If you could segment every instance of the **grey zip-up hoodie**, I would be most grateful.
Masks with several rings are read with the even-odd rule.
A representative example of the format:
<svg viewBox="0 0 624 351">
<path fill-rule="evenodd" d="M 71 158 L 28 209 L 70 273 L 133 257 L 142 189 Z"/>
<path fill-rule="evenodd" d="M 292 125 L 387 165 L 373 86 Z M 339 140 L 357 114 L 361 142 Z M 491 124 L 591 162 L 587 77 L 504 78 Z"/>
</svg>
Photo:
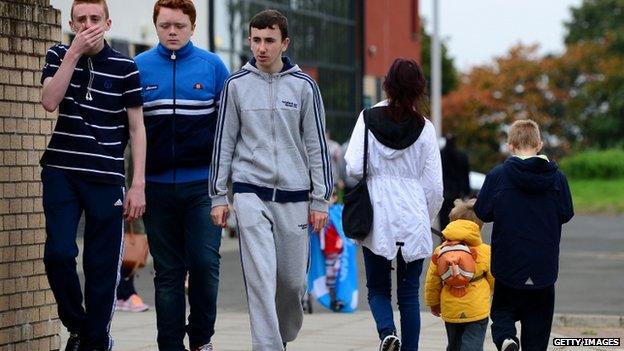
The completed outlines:
<svg viewBox="0 0 624 351">
<path fill-rule="evenodd" d="M 231 176 L 234 193 L 256 193 L 263 201 L 288 202 L 308 201 L 311 193 L 311 210 L 327 212 L 333 184 L 328 150 L 325 138 L 325 115 L 319 88 L 313 79 L 283 56 L 284 67 L 281 72 L 273 74 L 263 72 L 256 68 L 253 59 L 228 79 L 222 92 L 213 153 L 211 176 L 209 189 L 213 206 L 227 205 L 227 180 Z"/>
</svg>

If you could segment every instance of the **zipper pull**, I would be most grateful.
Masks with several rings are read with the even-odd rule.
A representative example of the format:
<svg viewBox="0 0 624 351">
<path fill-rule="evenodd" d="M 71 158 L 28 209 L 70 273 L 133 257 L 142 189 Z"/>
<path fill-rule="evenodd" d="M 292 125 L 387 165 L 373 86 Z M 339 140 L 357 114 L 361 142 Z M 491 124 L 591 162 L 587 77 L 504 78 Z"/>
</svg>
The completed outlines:
<svg viewBox="0 0 624 351">
<path fill-rule="evenodd" d="M 85 98 L 88 101 L 92 101 L 93 99 L 90 91 L 93 81 L 94 77 L 93 76 L 93 66 L 91 58 L 89 58 L 87 59 L 89 74 L 89 81 L 87 87 L 87 92 Z"/>
<path fill-rule="evenodd" d="M 176 60 L 176 56 L 175 51 L 172 51 L 170 58 L 173 60 Z"/>
</svg>

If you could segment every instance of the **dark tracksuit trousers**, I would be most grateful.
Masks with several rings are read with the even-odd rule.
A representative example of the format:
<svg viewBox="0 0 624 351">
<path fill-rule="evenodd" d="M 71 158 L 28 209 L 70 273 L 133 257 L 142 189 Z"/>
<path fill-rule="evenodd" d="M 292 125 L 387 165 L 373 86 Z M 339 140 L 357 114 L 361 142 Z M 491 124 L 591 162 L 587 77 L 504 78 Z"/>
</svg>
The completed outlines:
<svg viewBox="0 0 624 351">
<path fill-rule="evenodd" d="M 148 209 L 143 218 L 154 263 L 155 304 L 158 334 L 157 339 L 159 351 L 184 351 L 184 336 L 188 333 L 191 349 L 201 346 L 210 342 L 214 332 L 217 310 L 217 300 L 219 277 L 221 229 L 213 224 L 210 216 L 211 204 L 206 180 L 175 184 L 147 182 L 146 197 Z M 189 313 L 187 325 L 185 321 L 186 311 L 186 298 L 184 288 L 184 282 L 187 272 L 189 281 L 188 288 Z"/>
<path fill-rule="evenodd" d="M 122 186 L 87 181 L 80 174 L 51 167 L 44 167 L 41 175 L 43 186 L 43 206 L 46 219 L 46 236 L 44 259 L 47 276 L 58 306 L 59 318 L 70 333 L 76 333 L 80 335 L 85 350 L 106 350 L 112 347 L 112 341 L 109 334 L 114 308 L 116 287 L 118 283 L 123 241 L 123 204 L 124 190 Z M 76 268 L 76 258 L 79 252 L 76 242 L 78 224 L 83 210 L 85 214 L 83 265 L 85 280 L 84 303 L 81 287 Z"/>
<path fill-rule="evenodd" d="M 493 340 L 499 350 L 504 340 L 511 337 L 517 341 L 523 351 L 546 351 L 548 346 L 552 323 L 554 310 L 555 292 L 554 285 L 539 289 L 518 289 L 506 286 L 497 281 L 495 285 L 490 317 L 492 321 L 491 327 Z M 517 339 L 515 324 L 519 320 L 521 324 L 521 340 Z"/>
</svg>

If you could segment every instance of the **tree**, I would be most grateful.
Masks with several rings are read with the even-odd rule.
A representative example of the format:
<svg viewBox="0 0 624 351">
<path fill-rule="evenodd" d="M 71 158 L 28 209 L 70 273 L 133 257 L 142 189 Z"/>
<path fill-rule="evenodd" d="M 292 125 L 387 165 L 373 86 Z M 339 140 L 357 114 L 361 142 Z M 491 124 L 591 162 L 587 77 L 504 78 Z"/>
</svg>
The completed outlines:
<svg viewBox="0 0 624 351">
<path fill-rule="evenodd" d="M 623 145 L 624 135 L 624 70 L 624 56 L 615 54 L 610 50 L 608 41 L 603 42 L 582 42 L 569 46 L 564 55 L 550 61 L 552 76 L 565 94 L 565 113 L 569 123 L 575 127 L 574 135 L 569 137 L 579 147 L 609 148 Z"/>
<path fill-rule="evenodd" d="M 572 128 L 565 117 L 564 108 L 566 96 L 564 89 L 558 86 L 551 75 L 558 76 L 551 72 L 560 66 L 538 56 L 538 45 L 526 46 L 520 44 L 510 49 L 505 56 L 495 58 L 493 64 L 474 67 L 461 77 L 459 88 L 447 95 L 443 100 L 443 132 L 457 135 L 458 143 L 468 150 L 474 168 L 484 172 L 503 159 L 501 149 L 505 142 L 505 131 L 512 122 L 518 119 L 530 118 L 540 124 L 544 136 L 547 153 L 556 157 L 569 149 L 570 142 L 561 136 L 574 134 Z"/>
<path fill-rule="evenodd" d="M 611 37 L 611 49 L 624 54 L 624 0 L 585 0 L 578 8 L 571 8 L 572 17 L 570 21 L 565 23 L 567 32 L 565 39 L 565 44 L 570 45 L 586 41 L 601 41 L 608 37 Z"/>
<path fill-rule="evenodd" d="M 586 0 L 577 8 L 572 8 L 572 19 L 565 25 L 568 32 L 565 39 L 567 46 L 566 52 L 561 58 L 560 69 L 563 77 L 567 75 L 570 95 L 567 111 L 575 120 L 580 130 L 580 145 L 604 148 L 624 145 L 624 73 L 622 67 L 624 67 L 624 0 Z"/>
<path fill-rule="evenodd" d="M 476 169 L 485 171 L 501 160 L 501 146 L 505 144 L 505 129 L 516 119 L 531 118 L 540 124 L 547 154 L 556 159 L 576 149 L 585 148 L 610 148 L 624 145 L 624 57 L 610 52 L 609 41 L 600 41 L 585 41 L 569 46 L 564 54 L 558 56 L 538 57 L 537 46 L 515 46 L 505 56 L 496 58 L 492 64 L 475 67 L 461 77 L 459 87 L 443 98 L 443 133 L 451 132 L 458 136 L 458 143 L 468 150 Z"/>
<path fill-rule="evenodd" d="M 547 154 L 555 159 L 576 149 L 624 147 L 624 49 L 624 0 L 585 0 L 580 7 L 572 9 L 572 20 L 567 23 L 566 50 L 563 54 L 540 57 L 537 53 L 537 46 L 518 45 L 510 49 L 506 55 L 494 59 L 491 64 L 474 67 L 461 76 L 458 88 L 443 98 L 443 133 L 451 132 L 457 135 L 459 144 L 468 150 L 474 167 L 479 170 L 486 171 L 503 159 L 501 149 L 505 141 L 505 130 L 516 119 L 531 118 L 540 124 Z"/>
<path fill-rule="evenodd" d="M 458 73 L 454 65 L 453 59 L 448 55 L 448 51 L 446 46 L 442 41 L 441 46 L 441 54 L 442 60 L 441 64 L 442 74 L 442 95 L 445 95 L 456 88 L 458 84 Z M 431 43 L 432 39 L 430 34 L 426 31 L 425 26 L 426 22 L 424 18 L 421 21 L 420 33 L 421 41 L 421 60 L 424 73 L 427 79 L 429 91 L 431 91 Z"/>
</svg>

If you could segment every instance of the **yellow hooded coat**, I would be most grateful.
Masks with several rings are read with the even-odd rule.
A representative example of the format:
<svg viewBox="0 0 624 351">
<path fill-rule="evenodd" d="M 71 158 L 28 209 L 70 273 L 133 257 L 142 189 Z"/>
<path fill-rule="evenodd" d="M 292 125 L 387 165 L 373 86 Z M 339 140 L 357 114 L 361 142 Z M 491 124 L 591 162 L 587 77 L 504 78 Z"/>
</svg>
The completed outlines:
<svg viewBox="0 0 624 351">
<path fill-rule="evenodd" d="M 427 273 L 425 287 L 425 302 L 427 306 L 441 305 L 441 318 L 446 322 L 453 323 L 466 323 L 480 320 L 489 316 L 491 301 L 491 296 L 494 286 L 494 278 L 491 273 L 490 267 L 491 249 L 489 245 L 483 243 L 479 226 L 472 221 L 459 219 L 452 222 L 443 230 L 445 239 L 451 241 L 460 241 L 476 249 L 477 253 L 475 277 L 484 277 L 469 283 L 466 295 L 459 297 L 451 295 L 449 286 L 444 286 L 440 277 L 437 273 L 437 266 L 431 260 Z M 433 253 L 440 251 L 442 246 L 438 246 Z"/>
</svg>

